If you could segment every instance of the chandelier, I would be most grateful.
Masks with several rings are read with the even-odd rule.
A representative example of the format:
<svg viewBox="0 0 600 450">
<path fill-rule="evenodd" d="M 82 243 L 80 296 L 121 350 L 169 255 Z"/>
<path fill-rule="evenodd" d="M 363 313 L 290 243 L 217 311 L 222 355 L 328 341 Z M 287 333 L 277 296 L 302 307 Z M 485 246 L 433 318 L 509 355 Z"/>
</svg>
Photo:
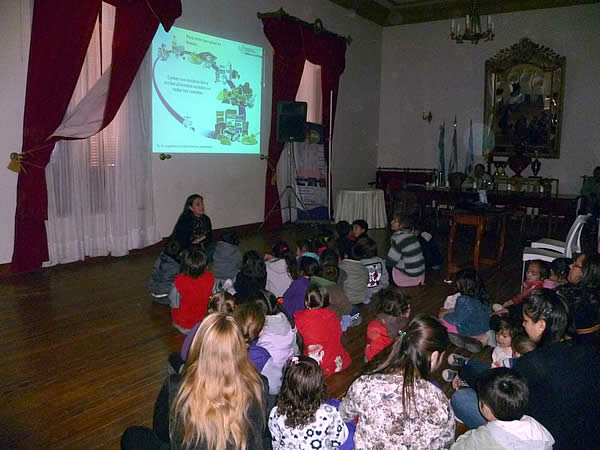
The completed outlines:
<svg viewBox="0 0 600 450">
<path fill-rule="evenodd" d="M 464 33 L 461 34 L 461 25 L 456 23 L 454 19 L 452 19 L 451 26 L 451 39 L 455 40 L 458 44 L 462 44 L 465 41 L 471 41 L 472 44 L 477 44 L 480 40 L 489 41 L 493 40 L 495 36 L 493 32 L 494 26 L 490 15 L 487 16 L 487 30 L 482 32 L 481 23 L 481 19 L 474 0 L 473 1 L 470 15 L 466 13 L 465 20 L 465 28 Z"/>
</svg>

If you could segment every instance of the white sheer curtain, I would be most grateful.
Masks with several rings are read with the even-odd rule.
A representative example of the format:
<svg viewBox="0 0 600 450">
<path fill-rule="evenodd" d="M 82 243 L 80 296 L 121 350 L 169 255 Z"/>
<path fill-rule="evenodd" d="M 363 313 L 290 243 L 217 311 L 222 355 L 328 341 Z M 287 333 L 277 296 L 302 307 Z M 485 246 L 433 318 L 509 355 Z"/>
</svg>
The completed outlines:
<svg viewBox="0 0 600 450">
<path fill-rule="evenodd" d="M 149 121 L 150 105 L 145 89 L 149 84 L 149 61 L 144 61 L 120 109 L 112 123 L 98 134 L 88 139 L 59 142 L 46 169 L 48 196 L 48 219 L 46 223 L 50 259 L 45 266 L 81 260 L 86 256 L 99 256 L 104 255 L 123 256 L 131 249 L 143 247 L 157 242 L 161 239 L 156 224 L 153 204 Z M 68 115 L 100 77 L 103 68 L 110 70 L 110 53 L 114 20 L 114 8 L 103 3 L 102 32 L 97 24 L 76 89 L 73 95 Z"/>
</svg>

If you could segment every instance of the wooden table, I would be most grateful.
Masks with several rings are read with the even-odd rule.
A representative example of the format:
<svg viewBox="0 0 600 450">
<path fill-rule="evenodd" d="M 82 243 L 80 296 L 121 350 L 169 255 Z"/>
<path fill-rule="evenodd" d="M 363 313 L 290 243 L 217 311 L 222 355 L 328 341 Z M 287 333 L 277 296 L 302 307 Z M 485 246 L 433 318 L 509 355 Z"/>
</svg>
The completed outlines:
<svg viewBox="0 0 600 450">
<path fill-rule="evenodd" d="M 447 266 L 446 279 L 452 279 L 454 275 L 461 269 L 456 265 L 454 257 L 454 248 L 456 232 L 458 225 L 476 226 L 476 235 L 473 250 L 473 266 L 478 272 L 481 264 L 497 265 L 502 259 L 505 242 L 506 220 L 506 212 L 494 210 L 477 212 L 457 209 L 443 213 L 450 216 L 452 220 L 452 225 L 449 237 L 447 255 Z M 486 224 L 491 220 L 500 220 L 500 231 L 497 246 L 495 259 L 481 257 L 481 243 L 485 230 Z"/>
<path fill-rule="evenodd" d="M 489 203 L 493 205 L 505 205 L 508 209 L 522 207 L 538 208 L 541 213 L 550 214 L 556 217 L 565 217 L 567 222 L 571 222 L 577 217 L 577 201 L 580 195 L 549 195 L 544 193 L 504 191 L 488 191 L 487 195 Z M 439 204 L 454 205 L 461 202 L 468 201 L 474 201 L 478 199 L 478 194 L 473 191 L 456 191 L 445 189 L 427 189 L 410 186 L 405 189 L 414 193 L 421 204 L 431 204 L 432 200 Z"/>
</svg>

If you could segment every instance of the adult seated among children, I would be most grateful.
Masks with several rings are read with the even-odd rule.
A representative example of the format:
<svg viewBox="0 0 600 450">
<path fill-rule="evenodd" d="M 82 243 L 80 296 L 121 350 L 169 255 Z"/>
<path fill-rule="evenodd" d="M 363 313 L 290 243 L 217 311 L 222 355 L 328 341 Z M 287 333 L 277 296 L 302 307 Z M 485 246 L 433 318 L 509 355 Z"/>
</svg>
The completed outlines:
<svg viewBox="0 0 600 450">
<path fill-rule="evenodd" d="M 567 306 L 556 292 L 549 289 L 539 289 L 530 293 L 523 306 L 523 325 L 528 336 L 539 345 L 536 349 L 518 358 L 513 368 L 516 372 L 527 379 L 530 392 L 529 404 L 524 413 L 539 421 L 552 435 L 556 442 L 556 448 L 597 448 L 597 437 L 598 399 L 600 399 L 600 356 L 594 347 L 578 342 L 567 334 L 569 319 Z M 479 411 L 477 393 L 472 389 L 460 389 L 452 396 L 451 403 L 456 416 L 470 428 L 475 428 L 486 423 L 485 417 Z"/>
</svg>

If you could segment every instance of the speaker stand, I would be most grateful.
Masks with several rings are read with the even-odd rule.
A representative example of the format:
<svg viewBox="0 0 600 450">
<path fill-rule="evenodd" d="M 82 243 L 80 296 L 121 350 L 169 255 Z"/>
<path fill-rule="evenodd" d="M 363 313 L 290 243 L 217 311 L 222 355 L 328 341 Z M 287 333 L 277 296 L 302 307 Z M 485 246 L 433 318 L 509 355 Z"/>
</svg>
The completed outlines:
<svg viewBox="0 0 600 450">
<path fill-rule="evenodd" d="M 286 209 L 288 210 L 289 220 L 282 223 L 285 224 L 293 223 L 292 218 L 292 207 L 291 203 L 292 193 L 305 212 L 310 221 L 311 217 L 302 199 L 298 195 L 292 185 L 292 158 L 294 146 L 294 142 L 290 140 L 287 148 L 288 168 L 287 179 L 287 183 L 284 189 L 279 196 L 277 200 L 266 216 L 264 220 L 258 228 L 257 232 L 260 232 L 272 214 L 276 212 L 280 212 Z M 287 201 L 287 206 L 283 208 L 283 202 L 285 196 Z M 277 209 L 278 205 L 280 209 Z"/>
</svg>

